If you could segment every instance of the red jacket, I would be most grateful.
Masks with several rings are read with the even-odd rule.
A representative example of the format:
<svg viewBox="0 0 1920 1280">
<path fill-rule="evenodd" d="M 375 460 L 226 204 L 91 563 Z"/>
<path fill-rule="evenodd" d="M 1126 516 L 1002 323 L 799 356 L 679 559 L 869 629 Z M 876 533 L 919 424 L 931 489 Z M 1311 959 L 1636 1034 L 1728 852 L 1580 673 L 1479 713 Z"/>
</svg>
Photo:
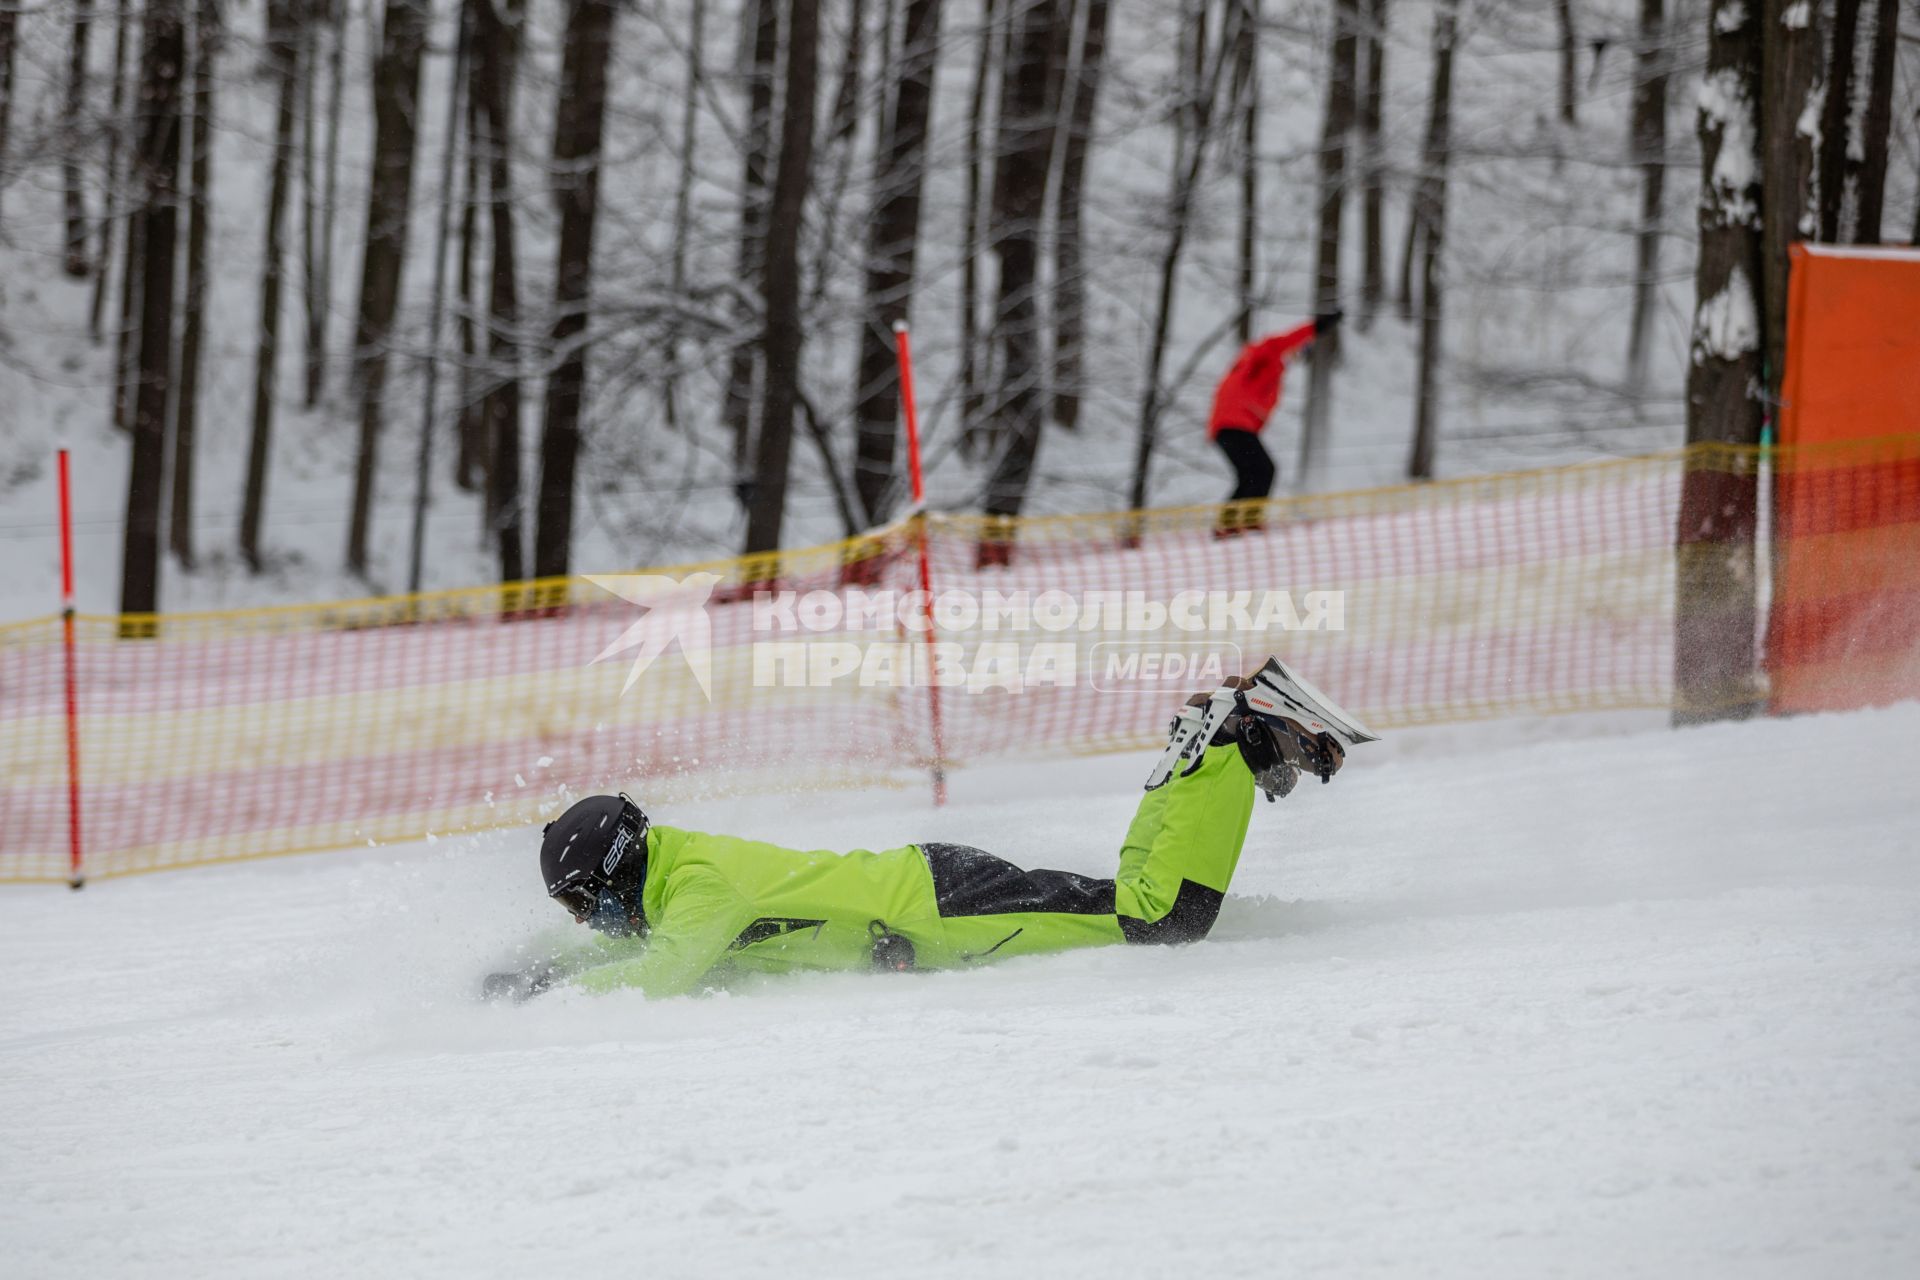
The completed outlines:
<svg viewBox="0 0 1920 1280">
<path fill-rule="evenodd" d="M 1314 340 L 1316 325 L 1311 319 L 1294 328 L 1247 344 L 1218 387 L 1209 419 L 1208 435 L 1211 440 L 1224 428 L 1260 432 L 1279 400 L 1285 359 Z"/>
</svg>

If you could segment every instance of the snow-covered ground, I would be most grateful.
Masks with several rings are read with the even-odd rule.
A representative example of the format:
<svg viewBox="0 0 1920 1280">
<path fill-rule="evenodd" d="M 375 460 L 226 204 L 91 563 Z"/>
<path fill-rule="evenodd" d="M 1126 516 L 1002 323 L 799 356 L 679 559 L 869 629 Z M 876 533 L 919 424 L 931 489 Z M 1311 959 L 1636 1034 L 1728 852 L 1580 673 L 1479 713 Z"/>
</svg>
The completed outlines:
<svg viewBox="0 0 1920 1280">
<path fill-rule="evenodd" d="M 477 1004 L 476 980 L 554 922 L 535 881 L 532 832 L 102 883 L 83 892 L 13 888 L 0 897 L 0 1233 L 8 1275 L 581 1275 L 600 1267 L 666 1276 L 1132 1275 L 1913 1276 L 1920 1268 L 1920 837 L 1912 785 L 1920 706 L 1853 715 L 1498 745 L 1502 730 L 1454 730 L 1361 753 L 1337 783 L 1258 811 L 1234 899 L 1213 940 L 1190 949 L 1106 949 L 948 976 L 795 978 L 728 995 L 661 1002 L 557 994 L 520 1008 Z M 961 775 L 946 811 L 904 790 L 724 804 L 660 817 L 823 846 L 963 837 L 1031 863 L 1106 871 L 1146 761 L 1113 757 Z"/>
</svg>

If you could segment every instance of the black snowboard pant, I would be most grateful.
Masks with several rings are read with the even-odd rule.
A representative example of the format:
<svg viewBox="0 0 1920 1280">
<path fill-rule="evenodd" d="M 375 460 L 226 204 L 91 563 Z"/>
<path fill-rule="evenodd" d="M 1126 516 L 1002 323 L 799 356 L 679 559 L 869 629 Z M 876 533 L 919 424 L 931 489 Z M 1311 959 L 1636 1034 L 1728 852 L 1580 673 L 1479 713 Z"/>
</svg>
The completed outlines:
<svg viewBox="0 0 1920 1280">
<path fill-rule="evenodd" d="M 1276 475 L 1275 464 L 1255 432 L 1229 428 L 1218 432 L 1214 440 L 1235 470 L 1236 484 L 1229 501 L 1267 498 L 1271 493 Z"/>
<path fill-rule="evenodd" d="M 1117 927 L 1121 939 L 1132 944 L 1181 944 L 1205 939 L 1220 912 L 1226 893 L 1182 877 L 1171 910 L 1153 923 L 1117 913 L 1116 880 L 1054 870 L 1026 869 L 973 846 L 942 842 L 926 842 L 919 845 L 931 873 L 938 910 L 943 920 L 977 917 L 1006 920 L 1036 933 L 1028 945 L 1053 950 L 1050 934 L 1057 934 L 1062 945 L 1085 945 L 1086 926 L 1077 927 L 1064 917 L 1098 917 L 1106 927 Z"/>
</svg>

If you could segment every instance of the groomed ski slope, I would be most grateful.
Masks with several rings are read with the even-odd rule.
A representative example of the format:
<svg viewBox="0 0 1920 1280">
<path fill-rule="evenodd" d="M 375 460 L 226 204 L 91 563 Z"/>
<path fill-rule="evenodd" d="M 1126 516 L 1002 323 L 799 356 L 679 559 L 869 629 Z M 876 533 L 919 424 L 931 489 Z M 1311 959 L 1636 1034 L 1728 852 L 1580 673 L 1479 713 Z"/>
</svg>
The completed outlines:
<svg viewBox="0 0 1920 1280">
<path fill-rule="evenodd" d="M 1335 784 L 1259 810 L 1230 910 L 1212 942 L 1183 950 L 1112 948 L 955 975 L 797 978 L 730 995 L 663 1002 L 559 994 L 518 1009 L 474 1003 L 471 988 L 557 914 L 539 895 L 528 832 L 102 883 L 81 894 L 27 887 L 0 892 L 0 1244 L 9 1276 L 397 1275 L 918 1276 L 1913 1276 L 1920 1265 L 1920 707 L 1777 722 L 1516 741 L 1512 728 L 1402 736 L 1362 753 Z M 911 791 L 732 800 L 658 818 L 821 846 L 964 838 L 1033 863 L 1104 872 L 1148 759 L 1113 757 L 962 773 L 945 812 Z"/>
</svg>

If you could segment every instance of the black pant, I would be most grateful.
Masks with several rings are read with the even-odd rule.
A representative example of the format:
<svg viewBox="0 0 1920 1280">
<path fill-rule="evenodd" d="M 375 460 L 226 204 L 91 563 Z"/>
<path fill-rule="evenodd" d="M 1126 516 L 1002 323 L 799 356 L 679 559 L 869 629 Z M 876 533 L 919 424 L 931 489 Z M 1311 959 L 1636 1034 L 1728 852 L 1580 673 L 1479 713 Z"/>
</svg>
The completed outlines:
<svg viewBox="0 0 1920 1280">
<path fill-rule="evenodd" d="M 1172 910 L 1155 923 L 1116 914 L 1116 881 L 1054 870 L 1027 870 L 975 847 L 943 842 L 923 842 L 919 846 L 932 876 L 938 912 L 944 918 L 1042 914 L 1112 916 L 1125 942 L 1133 944 L 1180 944 L 1204 939 L 1214 925 L 1224 900 L 1224 893 L 1182 877 Z M 1044 929 L 1043 923 L 1029 919 L 1015 925 L 1020 929 Z"/>
<path fill-rule="evenodd" d="M 1214 439 L 1235 470 L 1236 486 L 1228 500 L 1265 499 L 1271 494 L 1277 468 L 1255 432 L 1229 428 L 1218 432 Z"/>
</svg>

